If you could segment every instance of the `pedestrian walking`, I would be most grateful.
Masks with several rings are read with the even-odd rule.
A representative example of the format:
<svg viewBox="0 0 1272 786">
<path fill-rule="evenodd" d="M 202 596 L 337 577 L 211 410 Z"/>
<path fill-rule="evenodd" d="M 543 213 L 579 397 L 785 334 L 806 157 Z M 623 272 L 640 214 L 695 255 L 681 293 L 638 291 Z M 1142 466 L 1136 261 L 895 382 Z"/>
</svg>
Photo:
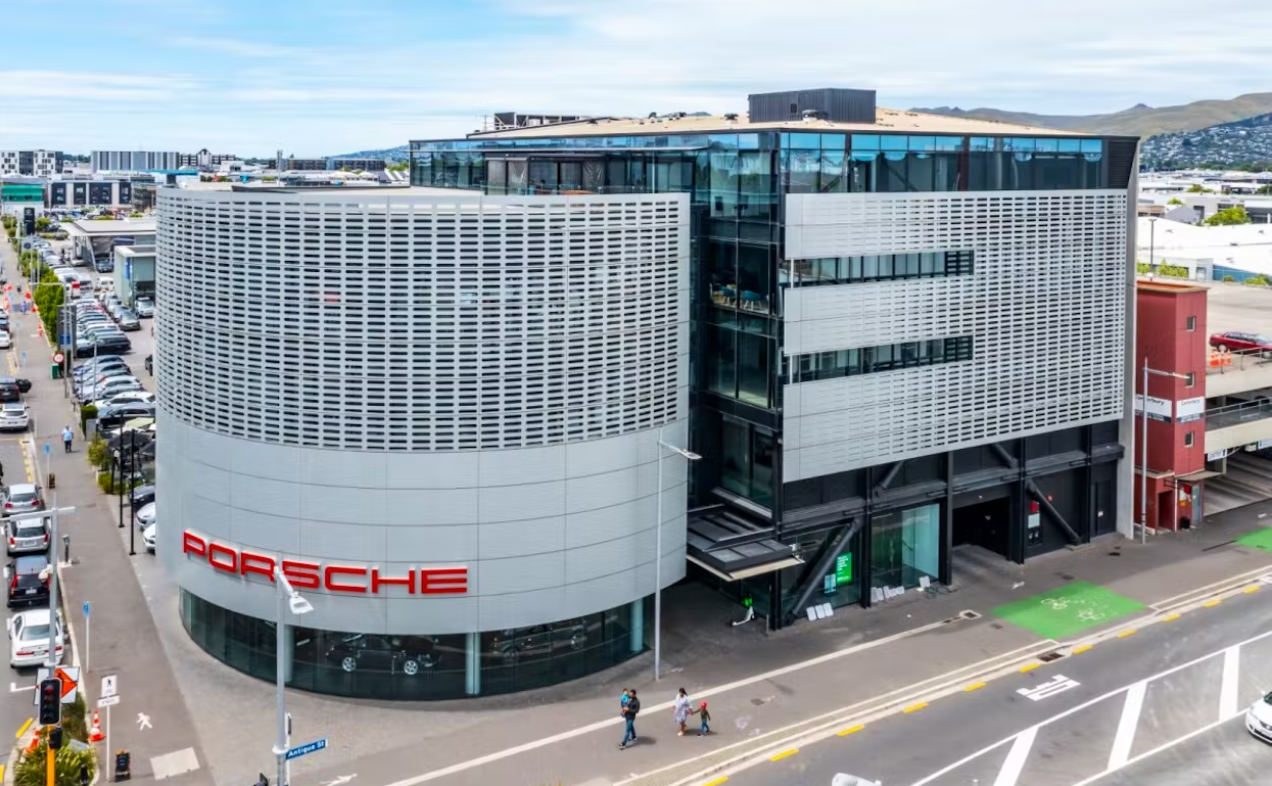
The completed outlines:
<svg viewBox="0 0 1272 786">
<path fill-rule="evenodd" d="M 710 733 L 710 725 L 711 717 L 708 708 L 707 702 L 703 701 L 695 712 L 700 717 L 700 727 L 697 736 L 702 737 Z"/>
<path fill-rule="evenodd" d="M 684 736 L 686 729 L 686 723 L 691 711 L 691 702 L 684 688 L 680 688 L 677 693 L 672 709 L 674 722 L 679 725 L 678 736 Z"/>
<path fill-rule="evenodd" d="M 64 449 L 66 453 L 72 453 L 73 433 L 69 424 L 63 429 L 62 436 L 64 444 Z"/>
<path fill-rule="evenodd" d="M 620 750 L 626 748 L 630 743 L 634 743 L 637 739 L 634 722 L 640 710 L 640 703 L 635 689 L 630 689 L 627 691 L 628 697 L 627 702 L 623 709 L 623 715 L 625 722 L 625 731 L 623 739 L 620 745 Z"/>
</svg>

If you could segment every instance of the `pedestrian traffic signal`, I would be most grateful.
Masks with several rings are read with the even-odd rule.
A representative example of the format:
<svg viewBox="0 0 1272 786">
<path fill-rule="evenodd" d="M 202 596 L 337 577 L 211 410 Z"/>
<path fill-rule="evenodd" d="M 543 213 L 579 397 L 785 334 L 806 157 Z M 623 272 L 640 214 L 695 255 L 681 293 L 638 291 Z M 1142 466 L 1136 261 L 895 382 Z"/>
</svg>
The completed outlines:
<svg viewBox="0 0 1272 786">
<path fill-rule="evenodd" d="M 51 729 L 49 733 L 48 740 L 49 748 L 56 751 L 62 747 L 63 737 L 63 730 L 59 725 Z"/>
<path fill-rule="evenodd" d="M 60 721 L 61 691 L 61 679 L 51 678 L 42 681 L 39 685 L 39 704 L 38 719 L 40 724 L 44 726 L 56 726 Z"/>
</svg>

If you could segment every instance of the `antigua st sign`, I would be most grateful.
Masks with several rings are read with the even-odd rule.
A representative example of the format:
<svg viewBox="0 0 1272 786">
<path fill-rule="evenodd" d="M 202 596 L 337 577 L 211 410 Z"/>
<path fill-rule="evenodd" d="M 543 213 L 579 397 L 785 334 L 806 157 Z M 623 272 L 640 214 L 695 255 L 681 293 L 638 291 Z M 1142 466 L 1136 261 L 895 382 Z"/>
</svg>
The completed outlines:
<svg viewBox="0 0 1272 786">
<path fill-rule="evenodd" d="M 183 552 L 187 559 L 198 561 L 217 571 L 241 577 L 256 575 L 273 582 L 275 564 L 296 589 L 325 590 L 329 592 L 347 594 L 380 594 L 390 587 L 401 587 L 413 595 L 440 595 L 467 594 L 468 568 L 463 566 L 431 567 L 415 567 L 387 576 L 379 566 L 340 564 L 306 560 L 279 559 L 275 556 L 217 542 L 187 529 L 183 534 Z"/>
</svg>

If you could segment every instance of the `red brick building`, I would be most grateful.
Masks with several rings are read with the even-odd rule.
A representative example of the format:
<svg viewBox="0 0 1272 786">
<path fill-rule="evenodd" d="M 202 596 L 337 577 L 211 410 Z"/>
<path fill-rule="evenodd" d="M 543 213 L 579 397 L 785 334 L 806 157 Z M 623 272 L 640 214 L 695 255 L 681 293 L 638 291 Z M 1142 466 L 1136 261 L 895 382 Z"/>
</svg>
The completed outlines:
<svg viewBox="0 0 1272 786">
<path fill-rule="evenodd" d="M 1148 381 L 1148 456 L 1147 521 L 1149 528 L 1174 530 L 1187 527 L 1199 519 L 1203 484 L 1206 473 L 1206 372 L 1209 352 L 1207 324 L 1207 288 L 1197 286 L 1143 281 L 1137 283 L 1136 365 L 1134 369 L 1136 394 L 1134 520 L 1141 521 L 1141 469 L 1143 462 L 1141 407 L 1145 361 L 1150 369 Z"/>
</svg>

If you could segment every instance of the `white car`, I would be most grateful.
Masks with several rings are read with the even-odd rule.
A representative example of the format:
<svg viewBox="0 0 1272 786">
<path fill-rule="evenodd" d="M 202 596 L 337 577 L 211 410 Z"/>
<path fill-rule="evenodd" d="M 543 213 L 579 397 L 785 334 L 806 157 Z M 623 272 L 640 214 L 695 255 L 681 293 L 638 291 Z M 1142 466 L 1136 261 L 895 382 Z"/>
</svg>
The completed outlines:
<svg viewBox="0 0 1272 786">
<path fill-rule="evenodd" d="M 0 349 L 7 349 L 12 347 L 12 339 L 8 331 L 0 331 Z"/>
<path fill-rule="evenodd" d="M 124 404 L 135 403 L 146 403 L 153 404 L 155 401 L 155 394 L 151 392 L 143 390 L 134 390 L 119 393 L 109 398 L 96 400 L 93 404 L 99 410 L 116 407 Z"/>
<path fill-rule="evenodd" d="M 21 612 L 8 620 L 8 633 L 10 641 L 10 666 L 16 668 L 42 665 L 46 663 L 50 637 L 50 610 L 46 608 Z M 56 632 L 56 660 L 60 663 L 64 654 L 64 634 L 59 620 Z"/>
<path fill-rule="evenodd" d="M 0 430 L 7 431 L 25 431 L 28 427 L 30 418 L 27 405 L 21 402 L 5 402 L 0 408 Z"/>
<path fill-rule="evenodd" d="M 156 506 L 154 502 L 150 502 L 136 511 L 135 518 L 138 526 L 144 529 L 153 525 L 156 521 Z"/>
<path fill-rule="evenodd" d="M 147 550 L 151 553 L 155 553 L 156 549 L 155 540 L 155 524 L 151 523 L 143 529 L 142 538 Z"/>
<path fill-rule="evenodd" d="M 1248 731 L 1263 741 L 1272 743 L 1272 692 L 1269 692 L 1249 708 L 1245 716 L 1245 724 Z"/>
</svg>

